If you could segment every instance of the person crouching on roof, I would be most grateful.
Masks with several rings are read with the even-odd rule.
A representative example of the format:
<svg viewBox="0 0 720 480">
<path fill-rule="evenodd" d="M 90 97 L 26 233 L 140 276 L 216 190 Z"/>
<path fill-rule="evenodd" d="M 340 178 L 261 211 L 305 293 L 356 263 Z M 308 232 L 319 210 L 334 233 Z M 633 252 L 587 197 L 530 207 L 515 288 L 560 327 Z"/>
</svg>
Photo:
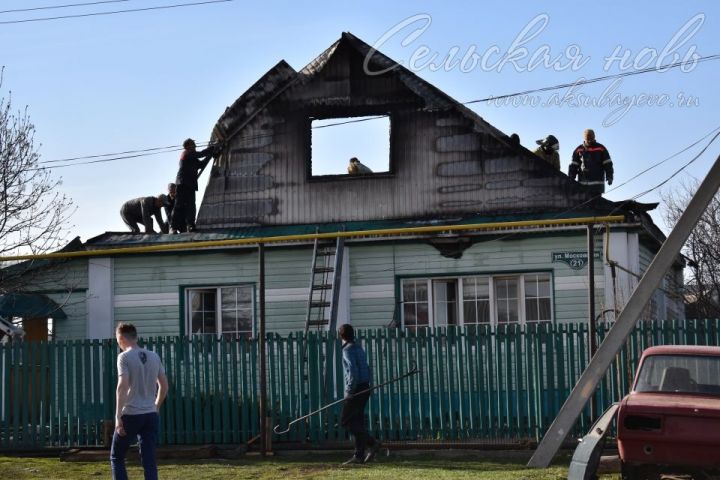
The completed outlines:
<svg viewBox="0 0 720 480">
<path fill-rule="evenodd" d="M 347 170 L 348 170 L 348 174 L 353 175 L 362 175 L 371 174 L 374 172 L 370 168 L 361 163 L 356 157 L 350 158 L 349 164 Z"/>
<path fill-rule="evenodd" d="M 153 216 L 157 220 L 159 229 L 164 233 L 168 233 L 168 225 L 162 220 L 161 209 L 166 200 L 166 196 L 161 194 L 157 197 L 151 196 L 135 198 L 126 202 L 122 205 L 120 213 L 123 220 L 133 233 L 140 233 L 140 229 L 138 224 L 143 225 L 145 229 L 145 233 L 156 233 L 153 228 Z"/>
</svg>

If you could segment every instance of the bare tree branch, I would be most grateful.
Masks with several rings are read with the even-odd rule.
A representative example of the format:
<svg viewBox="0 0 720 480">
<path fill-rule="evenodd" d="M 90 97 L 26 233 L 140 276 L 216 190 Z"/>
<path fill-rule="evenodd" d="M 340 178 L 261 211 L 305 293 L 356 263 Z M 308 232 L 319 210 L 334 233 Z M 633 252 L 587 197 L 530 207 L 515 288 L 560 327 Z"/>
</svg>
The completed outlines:
<svg viewBox="0 0 720 480">
<path fill-rule="evenodd" d="M 716 194 L 695 228 L 688 238 L 683 251 L 691 260 L 687 285 L 687 313 L 689 317 L 708 318 L 715 318 L 720 317 L 720 194 Z M 668 225 L 674 225 L 686 207 L 698 187 L 699 181 L 684 182 L 675 190 L 661 193 L 664 204 L 663 216 Z"/>
<path fill-rule="evenodd" d="M 34 142 L 35 127 L 31 121 L 27 107 L 16 112 L 12 105 L 12 96 L 9 91 L 7 96 L 0 97 L 0 255 L 11 255 L 21 253 L 43 253 L 56 250 L 65 244 L 68 236 L 68 219 L 74 211 L 72 201 L 59 191 L 62 181 L 52 177 L 50 170 L 39 167 L 39 155 Z M 10 276 L 7 271 L 0 272 L 0 293 L 20 290 L 18 282 L 21 277 L 28 281 L 27 275 L 16 275 L 34 265 L 30 261 L 27 268 L 18 269 Z M 4 68 L 0 68 L 0 90 L 3 84 L 3 72 Z"/>
</svg>

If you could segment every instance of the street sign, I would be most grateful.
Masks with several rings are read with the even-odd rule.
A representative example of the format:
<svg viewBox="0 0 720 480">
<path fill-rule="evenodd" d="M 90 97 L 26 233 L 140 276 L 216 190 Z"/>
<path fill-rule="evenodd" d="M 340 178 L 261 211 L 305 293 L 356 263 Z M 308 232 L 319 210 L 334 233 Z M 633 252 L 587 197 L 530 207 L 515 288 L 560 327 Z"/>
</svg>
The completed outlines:
<svg viewBox="0 0 720 480">
<path fill-rule="evenodd" d="M 561 252 L 552 252 L 551 255 L 553 263 L 558 262 L 564 262 L 574 270 L 581 270 L 588 264 L 588 255 L 587 251 L 563 251 Z M 595 260 L 602 260 L 601 252 L 595 252 L 594 255 Z"/>
</svg>

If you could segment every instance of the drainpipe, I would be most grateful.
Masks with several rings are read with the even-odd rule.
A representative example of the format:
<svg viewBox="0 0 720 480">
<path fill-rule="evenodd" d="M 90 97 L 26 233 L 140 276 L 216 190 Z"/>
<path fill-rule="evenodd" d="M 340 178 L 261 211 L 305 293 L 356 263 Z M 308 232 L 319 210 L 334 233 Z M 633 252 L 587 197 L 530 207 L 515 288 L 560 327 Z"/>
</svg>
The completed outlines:
<svg viewBox="0 0 720 480">
<path fill-rule="evenodd" d="M 597 349 L 596 336 L 595 313 L 595 284 L 594 253 L 594 225 L 587 225 L 587 232 L 588 268 L 588 282 L 589 286 L 588 295 L 588 309 L 589 337 L 589 361 L 591 361 Z M 597 417 L 597 412 L 596 395 L 594 394 L 590 397 L 591 409 L 591 418 L 593 422 Z"/>
<path fill-rule="evenodd" d="M 618 311 L 617 292 L 617 269 L 618 263 L 610 258 L 610 225 L 606 223 L 605 226 L 605 257 L 606 263 L 610 266 L 611 272 L 613 295 L 613 308 L 616 313 Z"/>
</svg>

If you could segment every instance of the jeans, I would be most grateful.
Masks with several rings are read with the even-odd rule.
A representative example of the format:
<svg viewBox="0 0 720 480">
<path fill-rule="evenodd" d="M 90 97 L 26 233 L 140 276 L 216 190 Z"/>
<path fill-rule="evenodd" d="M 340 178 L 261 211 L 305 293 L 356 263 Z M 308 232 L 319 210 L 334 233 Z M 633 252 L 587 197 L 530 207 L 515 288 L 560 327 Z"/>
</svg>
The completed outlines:
<svg viewBox="0 0 720 480">
<path fill-rule="evenodd" d="M 130 228 L 133 233 L 140 233 L 140 228 L 139 228 L 137 220 L 128 215 L 124 208 L 120 211 L 121 217 L 126 225 Z"/>
<path fill-rule="evenodd" d="M 136 415 L 122 415 L 122 420 L 126 435 L 121 437 L 115 430 L 110 456 L 113 480 L 128 480 L 125 464 L 125 459 L 128 448 L 138 439 L 145 480 L 157 480 L 156 447 L 158 435 L 159 421 L 158 412 Z"/>
<path fill-rule="evenodd" d="M 376 440 L 368 433 L 365 423 L 365 408 L 370 396 L 370 391 L 366 393 L 356 396 L 344 402 L 341 414 L 341 425 L 350 432 L 353 438 L 355 451 L 354 454 L 356 458 L 363 460 L 366 446 L 374 447 Z M 357 385 L 350 395 L 368 389 L 369 385 L 366 383 Z"/>
</svg>

